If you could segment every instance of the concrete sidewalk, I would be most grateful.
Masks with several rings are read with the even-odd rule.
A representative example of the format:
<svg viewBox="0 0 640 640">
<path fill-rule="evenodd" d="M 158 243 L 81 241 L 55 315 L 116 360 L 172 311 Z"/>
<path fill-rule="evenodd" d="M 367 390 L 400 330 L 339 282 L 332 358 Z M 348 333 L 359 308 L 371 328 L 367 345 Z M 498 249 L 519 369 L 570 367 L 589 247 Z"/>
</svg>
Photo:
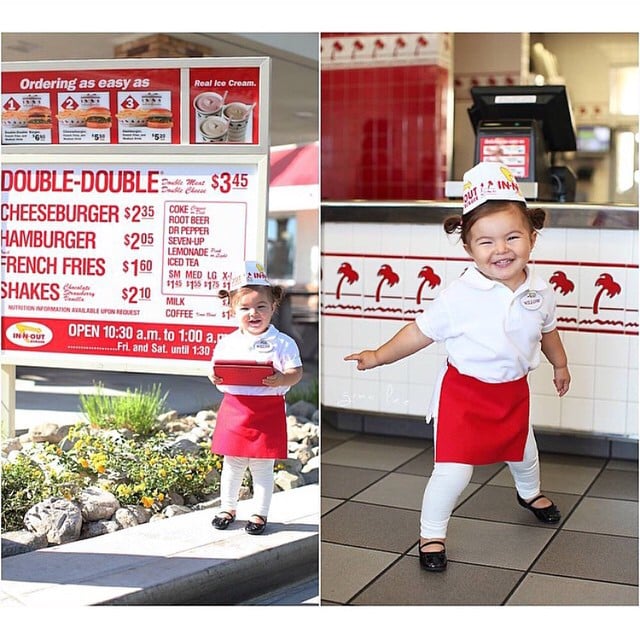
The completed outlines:
<svg viewBox="0 0 640 640">
<path fill-rule="evenodd" d="M 251 513 L 252 501 L 241 501 L 238 507 L 238 519 L 225 531 L 215 530 L 210 523 L 216 509 L 208 509 L 153 522 L 101 536 L 2 559 L 0 607 L 51 606 L 208 604 L 236 604 L 299 579 L 318 574 L 320 494 L 318 484 L 303 487 L 274 494 L 267 528 L 261 536 L 249 536 L 244 530 L 244 523 Z"/>
</svg>

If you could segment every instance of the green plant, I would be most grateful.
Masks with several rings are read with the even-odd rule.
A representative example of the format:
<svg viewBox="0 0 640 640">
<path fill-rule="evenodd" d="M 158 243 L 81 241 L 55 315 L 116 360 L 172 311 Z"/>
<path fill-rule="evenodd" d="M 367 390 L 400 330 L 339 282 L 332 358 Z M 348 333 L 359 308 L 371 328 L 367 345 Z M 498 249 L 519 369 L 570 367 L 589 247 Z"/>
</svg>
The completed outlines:
<svg viewBox="0 0 640 640">
<path fill-rule="evenodd" d="M 20 455 L 10 462 L 5 462 L 2 466 L 1 490 L 2 510 L 1 522 L 3 531 L 14 531 L 22 528 L 24 517 L 29 508 L 35 504 L 50 497 L 63 497 L 71 500 L 85 484 L 83 478 L 67 471 L 64 467 L 55 463 L 56 453 L 49 447 L 40 447 L 35 450 L 33 455 L 40 460 L 34 459 L 26 455 Z"/>
<path fill-rule="evenodd" d="M 286 398 L 287 403 L 292 404 L 301 400 L 306 401 L 316 406 L 319 406 L 319 383 L 317 378 L 315 378 L 306 383 L 299 383 L 295 386 L 287 393 Z"/>
<path fill-rule="evenodd" d="M 92 482 L 113 493 L 122 504 L 138 504 L 155 509 L 160 508 L 170 492 L 199 498 L 218 489 L 218 480 L 211 481 L 210 471 L 221 471 L 221 457 L 211 453 L 207 445 L 203 444 L 197 453 L 185 455 L 171 451 L 172 440 L 162 432 L 147 436 L 135 436 L 127 439 L 116 433 L 84 426 L 79 426 L 69 431 L 73 446 L 64 456 L 64 464 L 76 473 L 91 478 Z"/>
<path fill-rule="evenodd" d="M 161 385 L 155 385 L 147 392 L 137 389 L 133 391 L 127 389 L 126 394 L 119 396 L 105 395 L 101 382 L 95 386 L 95 393 L 91 395 L 80 394 L 80 404 L 83 412 L 91 425 L 103 428 L 128 429 L 140 435 L 145 435 L 153 432 L 157 416 L 164 411 L 167 394 L 161 395 Z"/>
</svg>

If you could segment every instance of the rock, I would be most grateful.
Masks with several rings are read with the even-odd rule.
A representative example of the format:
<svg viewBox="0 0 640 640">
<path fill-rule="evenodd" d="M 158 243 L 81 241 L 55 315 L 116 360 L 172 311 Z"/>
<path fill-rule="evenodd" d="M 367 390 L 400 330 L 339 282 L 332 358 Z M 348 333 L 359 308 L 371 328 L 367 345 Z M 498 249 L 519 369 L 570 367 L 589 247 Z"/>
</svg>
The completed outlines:
<svg viewBox="0 0 640 640">
<path fill-rule="evenodd" d="M 83 539 L 94 537 L 114 532 L 119 530 L 122 528 L 119 523 L 113 520 L 100 520 L 83 523 L 80 538 Z"/>
<path fill-rule="evenodd" d="M 300 460 L 296 457 L 290 457 L 290 458 L 278 460 L 278 465 L 282 466 L 284 469 L 290 473 L 297 474 L 301 471 L 303 465 Z"/>
<path fill-rule="evenodd" d="M 163 509 L 162 514 L 168 517 L 172 517 L 183 514 L 192 512 L 189 507 L 181 505 L 170 505 Z"/>
<path fill-rule="evenodd" d="M 110 518 L 120 506 L 119 502 L 113 494 L 97 487 L 89 487 L 81 492 L 76 501 L 81 510 L 82 516 L 85 521 L 94 521 L 111 519 Z"/>
<path fill-rule="evenodd" d="M 66 437 L 69 431 L 70 426 L 60 426 L 54 423 L 43 423 L 29 429 L 28 434 L 32 442 L 46 442 L 56 444 Z"/>
<path fill-rule="evenodd" d="M 307 464 L 314 457 L 313 448 L 308 445 L 304 445 L 298 449 L 295 453 L 296 458 L 298 459 L 303 466 Z"/>
<path fill-rule="evenodd" d="M 150 522 L 154 522 L 158 520 L 163 520 L 167 518 L 167 516 L 163 513 L 157 513 L 152 515 L 149 521 Z"/>
<path fill-rule="evenodd" d="M 193 510 L 196 511 L 208 509 L 220 506 L 221 500 L 219 496 L 217 496 L 194 505 Z"/>
<path fill-rule="evenodd" d="M 150 511 L 141 506 L 135 505 L 127 505 L 116 510 L 112 518 L 121 528 L 128 528 L 148 522 L 151 516 Z"/>
<path fill-rule="evenodd" d="M 195 417 L 196 424 L 210 428 L 214 425 L 217 417 L 217 413 L 212 410 L 202 410 L 197 413 Z"/>
<path fill-rule="evenodd" d="M 157 416 L 156 422 L 163 426 L 178 419 L 178 412 L 174 410 L 170 410 L 166 412 Z"/>
<path fill-rule="evenodd" d="M 307 462 L 301 470 L 301 474 L 304 479 L 305 484 L 316 484 L 319 482 L 319 478 L 320 458 L 316 455 Z"/>
<path fill-rule="evenodd" d="M 2 456 L 7 456 L 10 452 L 15 451 L 19 451 L 22 447 L 22 443 L 18 437 L 3 439 L 2 444 Z"/>
<path fill-rule="evenodd" d="M 175 492 L 171 491 L 167 492 L 168 503 L 176 505 L 184 505 L 184 501 L 183 497 L 179 494 Z"/>
<path fill-rule="evenodd" d="M 200 451 L 200 447 L 198 444 L 187 438 L 180 438 L 174 442 L 170 449 L 172 455 L 184 454 L 191 455 L 196 454 Z"/>
<path fill-rule="evenodd" d="M 9 532 L 2 535 L 2 557 L 4 558 L 29 552 L 48 547 L 47 537 L 43 534 L 39 534 L 25 530 Z"/>
<path fill-rule="evenodd" d="M 30 508 L 25 515 L 24 522 L 26 529 L 38 535 L 45 535 L 49 544 L 62 544 L 79 539 L 82 526 L 82 514 L 80 509 L 74 502 L 61 498 L 48 498 Z"/>
<path fill-rule="evenodd" d="M 304 479 L 298 475 L 285 470 L 281 470 L 276 472 L 274 480 L 276 486 L 284 490 L 291 489 L 302 486 L 304 486 Z"/>
</svg>

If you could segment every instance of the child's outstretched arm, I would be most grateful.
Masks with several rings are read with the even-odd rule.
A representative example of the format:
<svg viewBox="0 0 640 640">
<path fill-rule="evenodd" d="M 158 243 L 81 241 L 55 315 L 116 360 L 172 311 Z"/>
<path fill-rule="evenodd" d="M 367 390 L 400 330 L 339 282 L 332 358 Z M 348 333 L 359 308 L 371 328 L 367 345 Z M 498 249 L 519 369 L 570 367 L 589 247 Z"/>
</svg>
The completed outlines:
<svg viewBox="0 0 640 640">
<path fill-rule="evenodd" d="M 554 376 L 553 381 L 559 396 L 565 395 L 568 391 L 571 379 L 567 364 L 567 357 L 557 328 L 547 333 L 542 333 L 541 347 L 542 351 L 554 368 Z"/>
<path fill-rule="evenodd" d="M 352 360 L 357 361 L 357 369 L 362 370 L 367 370 L 385 364 L 390 364 L 415 353 L 431 344 L 433 340 L 422 333 L 415 322 L 410 322 L 401 329 L 390 340 L 374 350 L 365 350 L 361 352 L 348 355 L 344 359 L 346 362 Z"/>
</svg>

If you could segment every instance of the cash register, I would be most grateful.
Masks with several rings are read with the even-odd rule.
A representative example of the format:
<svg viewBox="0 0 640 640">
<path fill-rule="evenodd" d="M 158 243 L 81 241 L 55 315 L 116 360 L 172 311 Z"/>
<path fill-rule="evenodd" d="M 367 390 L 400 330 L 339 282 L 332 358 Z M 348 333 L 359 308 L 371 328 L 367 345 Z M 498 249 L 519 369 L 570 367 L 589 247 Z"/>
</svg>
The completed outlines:
<svg viewBox="0 0 640 640">
<path fill-rule="evenodd" d="M 575 200 L 576 178 L 570 168 L 556 164 L 556 152 L 576 151 L 576 133 L 569 98 L 564 85 L 516 85 L 512 86 L 479 86 L 471 88 L 472 106 L 467 110 L 476 135 L 474 164 L 483 161 L 496 161 L 508 166 L 516 178 L 525 198 L 532 200 L 571 202 Z M 461 197 L 462 183 L 446 182 L 445 193 L 448 197 Z"/>
</svg>

